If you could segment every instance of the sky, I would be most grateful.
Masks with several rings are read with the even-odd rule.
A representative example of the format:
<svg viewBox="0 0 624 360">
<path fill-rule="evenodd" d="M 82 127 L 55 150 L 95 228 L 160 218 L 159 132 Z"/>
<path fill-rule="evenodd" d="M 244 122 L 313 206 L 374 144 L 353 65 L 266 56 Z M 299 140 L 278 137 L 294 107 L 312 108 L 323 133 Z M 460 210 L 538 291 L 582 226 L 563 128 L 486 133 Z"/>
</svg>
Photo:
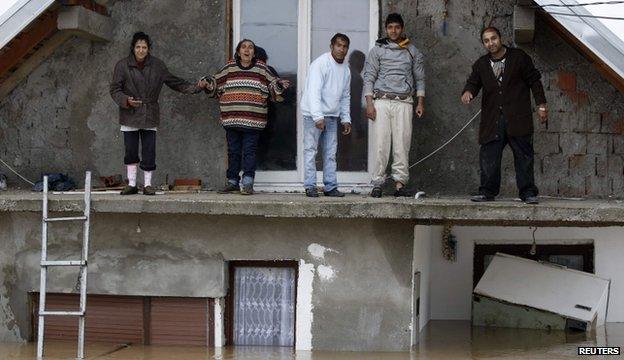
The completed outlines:
<svg viewBox="0 0 624 360">
<path fill-rule="evenodd" d="M 620 17 L 624 18 L 624 3 L 620 4 L 602 5 L 598 5 L 586 6 L 587 10 L 594 15 L 601 16 Z M 624 41 L 624 20 L 612 20 L 600 19 L 604 25 L 621 39 Z M 595 2 L 599 0 L 585 0 L 585 2 Z M 601 0 L 604 1 L 610 1 L 608 0 Z M 580 2 L 584 0 L 579 0 Z M 615 1 L 617 0 L 610 0 Z"/>
<path fill-rule="evenodd" d="M 0 0 L 0 15 L 1 15 L 19 0 Z"/>
</svg>

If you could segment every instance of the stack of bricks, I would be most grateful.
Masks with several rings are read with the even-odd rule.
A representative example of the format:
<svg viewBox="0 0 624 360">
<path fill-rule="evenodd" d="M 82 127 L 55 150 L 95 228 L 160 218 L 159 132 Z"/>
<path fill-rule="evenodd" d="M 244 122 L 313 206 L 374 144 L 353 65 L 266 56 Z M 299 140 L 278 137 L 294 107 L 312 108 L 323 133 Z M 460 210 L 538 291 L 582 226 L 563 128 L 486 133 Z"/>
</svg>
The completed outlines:
<svg viewBox="0 0 624 360">
<path fill-rule="evenodd" d="M 560 70 L 544 74 L 544 83 L 550 111 L 548 123 L 542 124 L 536 121 L 536 129 L 534 137 L 536 181 L 542 195 L 569 197 L 624 197 L 624 115 L 607 108 L 592 108 L 591 95 L 578 87 L 576 73 Z M 507 183 L 511 180 L 506 176 Z"/>
</svg>

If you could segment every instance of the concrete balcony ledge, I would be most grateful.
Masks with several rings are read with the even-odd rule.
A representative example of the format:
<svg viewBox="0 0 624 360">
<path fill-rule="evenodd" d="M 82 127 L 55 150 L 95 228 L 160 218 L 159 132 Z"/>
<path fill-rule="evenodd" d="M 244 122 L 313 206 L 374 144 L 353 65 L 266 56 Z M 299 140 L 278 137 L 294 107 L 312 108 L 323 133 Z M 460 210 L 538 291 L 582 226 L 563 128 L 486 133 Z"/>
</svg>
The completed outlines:
<svg viewBox="0 0 624 360">
<path fill-rule="evenodd" d="M 609 226 L 624 225 L 624 200 L 571 200 L 544 198 L 539 205 L 528 205 L 513 199 L 503 199 L 486 203 L 473 203 L 466 197 L 432 197 L 421 199 L 387 197 L 375 199 L 362 195 L 348 195 L 343 198 L 308 198 L 301 194 L 258 193 L 252 196 L 232 195 L 223 195 L 212 192 L 195 193 L 172 193 L 149 197 L 141 195 L 125 196 L 114 194 L 93 194 L 92 199 L 92 209 L 94 213 L 192 214 L 230 216 L 254 216 L 284 218 L 303 218 L 386 219 L 411 220 L 419 224 L 438 224 L 443 223 L 466 224 L 565 226 Z M 41 212 L 42 194 L 38 193 L 11 190 L 0 194 L 0 212 Z M 50 212 L 80 212 L 83 207 L 83 195 L 79 194 L 50 195 Z"/>
</svg>

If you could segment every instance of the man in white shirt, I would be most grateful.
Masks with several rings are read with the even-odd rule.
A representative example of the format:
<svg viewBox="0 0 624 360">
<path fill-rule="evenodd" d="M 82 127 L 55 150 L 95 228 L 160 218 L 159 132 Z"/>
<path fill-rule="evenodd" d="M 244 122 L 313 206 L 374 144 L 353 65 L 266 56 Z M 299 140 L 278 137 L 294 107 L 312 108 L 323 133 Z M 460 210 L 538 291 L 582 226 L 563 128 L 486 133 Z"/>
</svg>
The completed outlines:
<svg viewBox="0 0 624 360">
<path fill-rule="evenodd" d="M 301 103 L 301 107 L 304 118 L 304 186 L 307 197 L 319 197 L 316 185 L 316 157 L 319 141 L 322 145 L 323 157 L 323 168 L 324 196 L 343 197 L 344 193 L 338 190 L 336 171 L 336 161 L 338 121 L 343 125 L 342 135 L 348 135 L 351 131 L 350 104 L 350 83 L 351 77 L 348 64 L 344 62 L 349 49 L 350 41 L 346 35 L 338 33 L 331 38 L 330 51 L 318 57 L 310 66 Z"/>
</svg>

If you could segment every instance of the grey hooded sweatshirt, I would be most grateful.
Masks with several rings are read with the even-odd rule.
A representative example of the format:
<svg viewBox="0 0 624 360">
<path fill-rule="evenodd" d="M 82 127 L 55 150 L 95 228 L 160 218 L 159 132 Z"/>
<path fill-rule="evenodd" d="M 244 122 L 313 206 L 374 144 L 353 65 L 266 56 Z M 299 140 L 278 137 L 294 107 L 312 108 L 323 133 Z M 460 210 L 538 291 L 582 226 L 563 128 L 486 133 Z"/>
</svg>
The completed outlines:
<svg viewBox="0 0 624 360">
<path fill-rule="evenodd" d="M 421 52 L 407 39 L 400 44 L 390 41 L 387 37 L 376 41 L 375 45 L 370 51 L 366 61 L 364 73 L 364 96 L 373 96 L 374 92 L 403 96 L 425 96 L 425 81 L 424 58 Z"/>
</svg>

